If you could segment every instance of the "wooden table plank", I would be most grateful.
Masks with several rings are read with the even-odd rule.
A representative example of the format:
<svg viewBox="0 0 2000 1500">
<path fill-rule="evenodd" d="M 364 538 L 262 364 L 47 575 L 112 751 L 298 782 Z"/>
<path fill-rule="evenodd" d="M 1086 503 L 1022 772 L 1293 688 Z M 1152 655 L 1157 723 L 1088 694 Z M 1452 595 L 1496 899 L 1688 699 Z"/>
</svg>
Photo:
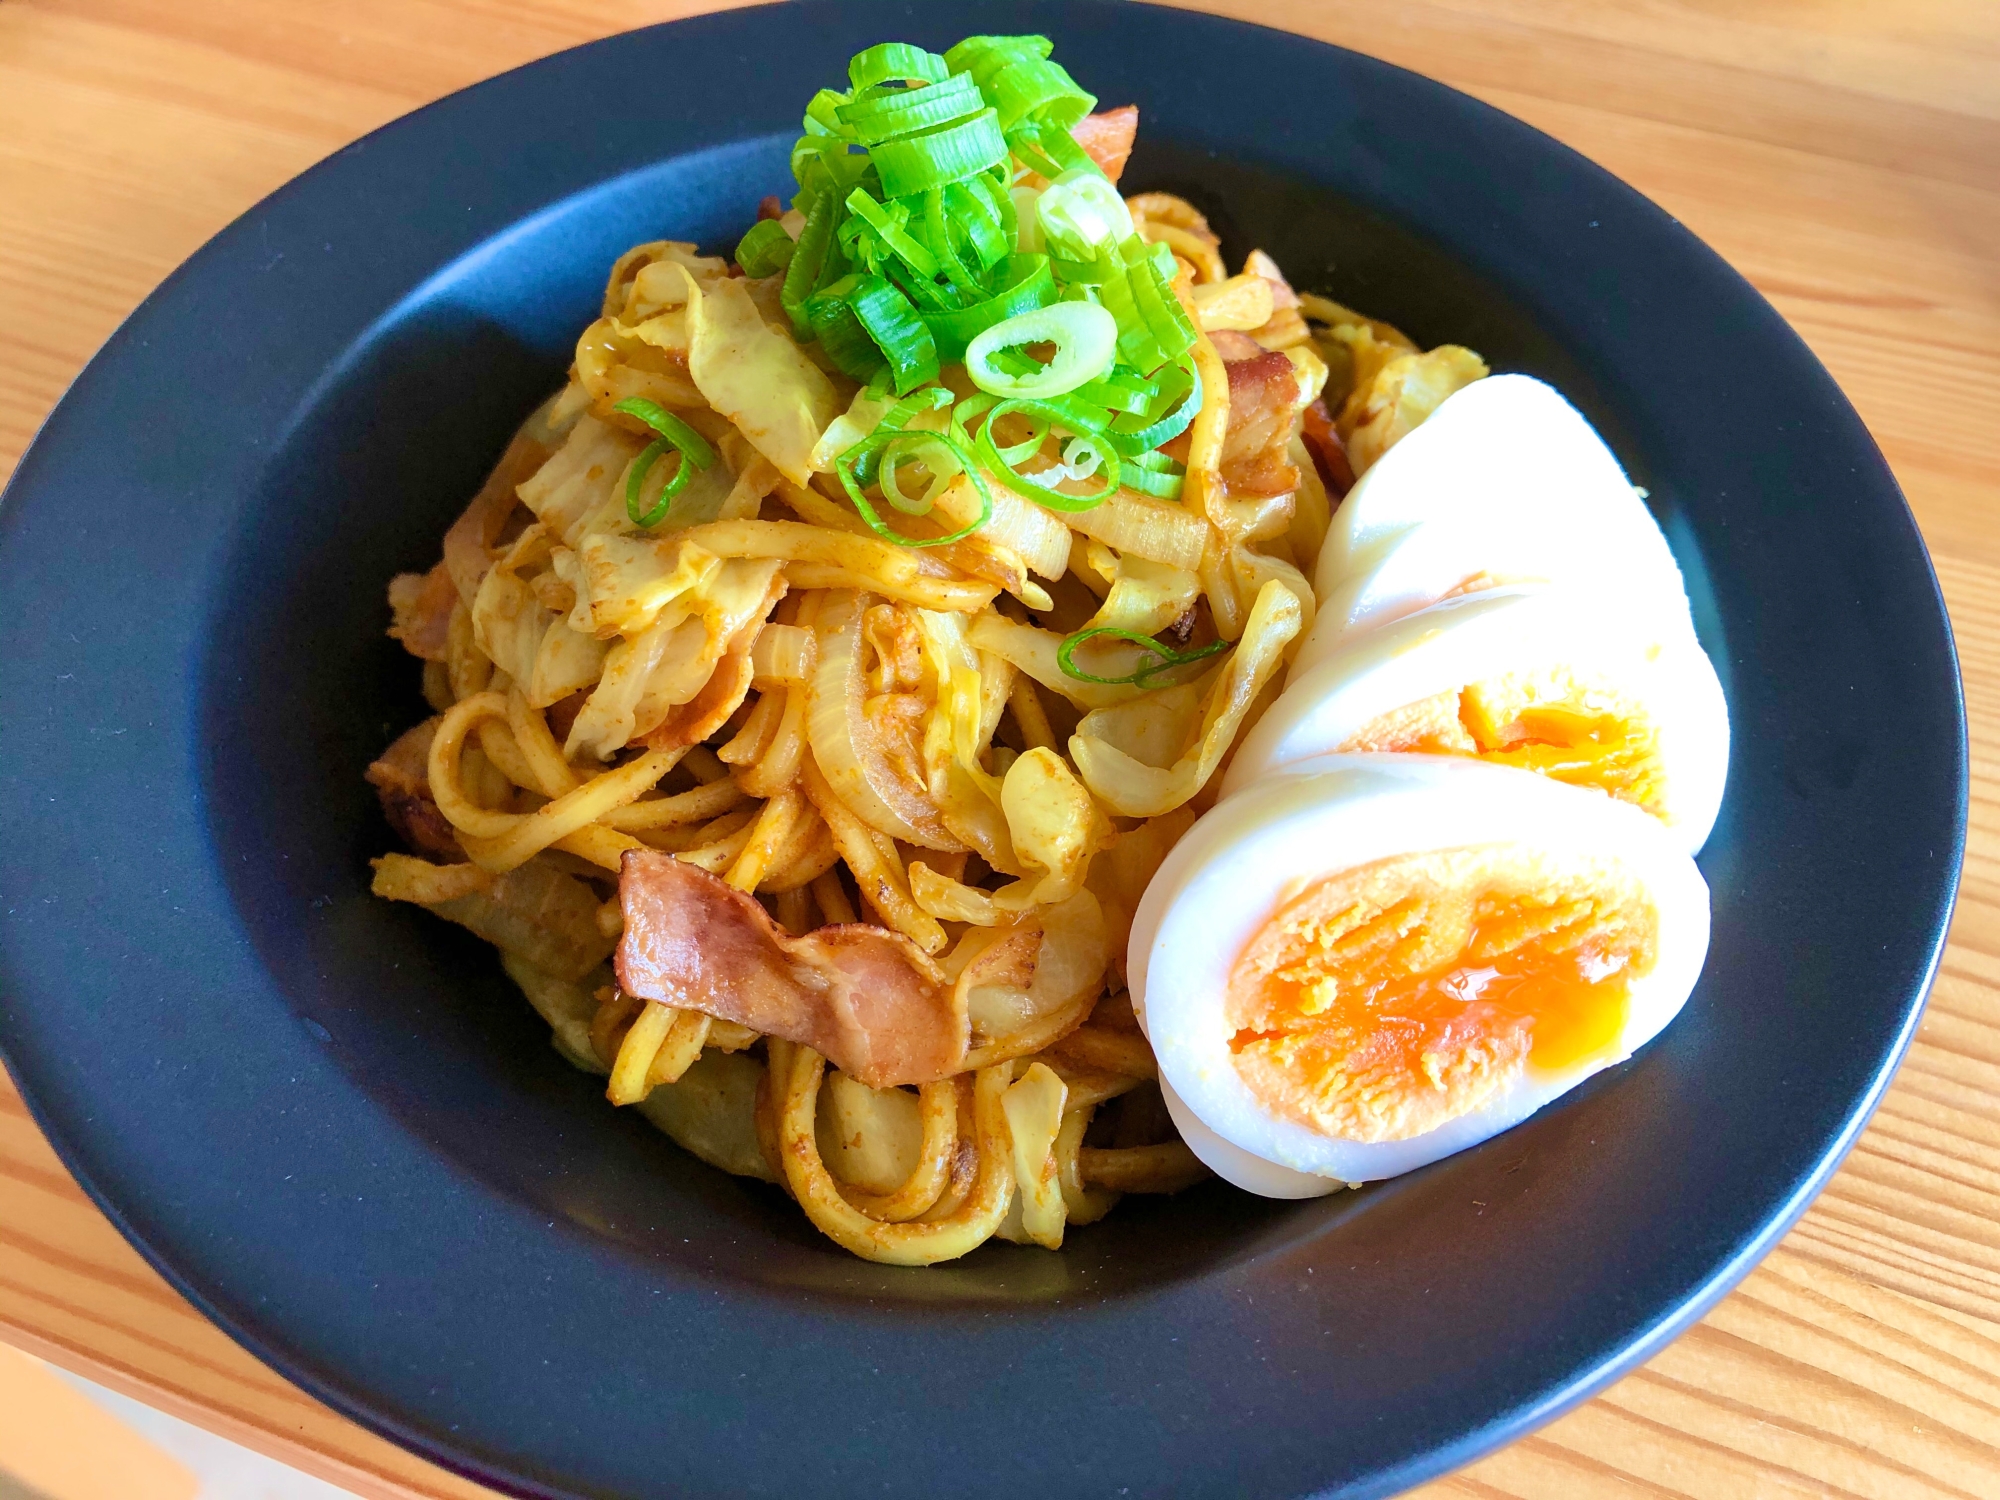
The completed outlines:
<svg viewBox="0 0 2000 1500">
<path fill-rule="evenodd" d="M 1964 888 L 1942 977 L 1904 1071 L 1844 1170 L 1784 1244 L 1702 1323 L 1636 1374 L 1542 1432 L 1420 1492 L 1427 1497 L 1986 1496 L 2000 1494 L 2000 507 L 2000 11 L 1985 0 L 1858 0 L 1843 6 L 1701 0 L 1204 0 L 1203 6 L 1335 41 L 1444 79 L 1556 135 L 1646 192 L 1723 253 L 1780 307 L 1842 383 L 1884 447 L 1930 541 L 1958 634 L 1972 728 L 1973 817 Z M 63 386 L 124 314 L 179 261 L 258 197 L 358 135 L 447 91 L 583 39 L 714 6 L 621 0 L 202 0 L 19 0 L 0 4 L 0 475 L 7 473 Z M 483 1493 L 339 1419 L 243 1353 L 160 1281 L 82 1196 L 0 1080 L 0 1336 L 373 1497 L 466 1497 Z"/>
</svg>

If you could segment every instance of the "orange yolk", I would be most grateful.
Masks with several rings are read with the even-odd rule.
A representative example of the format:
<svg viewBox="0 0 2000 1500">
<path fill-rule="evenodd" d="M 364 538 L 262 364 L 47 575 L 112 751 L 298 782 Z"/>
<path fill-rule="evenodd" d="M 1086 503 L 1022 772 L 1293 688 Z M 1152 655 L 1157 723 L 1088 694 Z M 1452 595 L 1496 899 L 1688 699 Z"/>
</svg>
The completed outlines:
<svg viewBox="0 0 2000 1500">
<path fill-rule="evenodd" d="M 1226 1000 L 1234 1064 L 1249 1087 L 1272 1110 L 1335 1138 L 1366 1142 L 1409 1139 L 1479 1107 L 1528 1066 L 1556 1071 L 1613 1055 L 1625 1030 L 1632 979 L 1651 972 L 1658 917 L 1637 879 L 1615 861 L 1487 846 L 1391 858 L 1325 878 L 1282 905 L 1252 939 L 1233 968 Z"/>
<path fill-rule="evenodd" d="M 1659 815 L 1663 812 L 1663 781 L 1656 728 L 1638 706 L 1599 686 L 1576 681 L 1561 672 L 1502 677 L 1421 700 L 1372 721 L 1338 748 L 1345 751 L 1390 751 L 1464 755 L 1532 771 L 1559 781 L 1603 791 Z"/>
</svg>

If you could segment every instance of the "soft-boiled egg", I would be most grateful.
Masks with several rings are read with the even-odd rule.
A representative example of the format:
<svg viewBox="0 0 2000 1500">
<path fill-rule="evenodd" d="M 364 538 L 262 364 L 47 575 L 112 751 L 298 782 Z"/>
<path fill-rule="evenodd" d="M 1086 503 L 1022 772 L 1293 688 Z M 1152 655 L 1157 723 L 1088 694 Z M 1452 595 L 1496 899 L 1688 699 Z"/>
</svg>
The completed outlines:
<svg viewBox="0 0 2000 1500">
<path fill-rule="evenodd" d="M 1502 374 L 1477 381 L 1455 393 L 1369 470 L 1338 508 L 1315 567 L 1317 621 L 1295 656 L 1295 677 L 1353 633 L 1387 623 L 1447 597 L 1508 583 L 1543 582 L 1591 594 L 1635 628 L 1656 637 L 1692 631 L 1682 576 L 1663 535 L 1616 459 L 1589 423 L 1555 390 L 1533 377 Z"/>
<path fill-rule="evenodd" d="M 1331 754 L 1278 771 L 1215 806 L 1174 847 L 1144 896 L 1132 925 L 1127 964 L 1136 1011 L 1155 1052 L 1169 1109 L 1190 1147 L 1223 1178 L 1266 1196 L 1301 1197 L 1409 1171 L 1491 1137 L 1645 1044 L 1679 1012 L 1701 970 L 1709 935 L 1708 889 L 1683 845 L 1656 820 L 1628 804 L 1518 770 L 1459 757 Z"/>
<path fill-rule="evenodd" d="M 1632 627 L 1598 595 L 1532 584 L 1495 588 L 1443 600 L 1393 622 L 1351 636 L 1293 678 L 1237 749 L 1221 788 L 1226 798 L 1275 768 L 1328 752 L 1408 752 L 1457 755 L 1533 771 L 1555 780 L 1601 791 L 1645 809 L 1669 825 L 1690 851 L 1704 843 L 1720 804 L 1728 761 L 1728 711 L 1712 666 L 1690 631 L 1660 637 Z"/>
</svg>

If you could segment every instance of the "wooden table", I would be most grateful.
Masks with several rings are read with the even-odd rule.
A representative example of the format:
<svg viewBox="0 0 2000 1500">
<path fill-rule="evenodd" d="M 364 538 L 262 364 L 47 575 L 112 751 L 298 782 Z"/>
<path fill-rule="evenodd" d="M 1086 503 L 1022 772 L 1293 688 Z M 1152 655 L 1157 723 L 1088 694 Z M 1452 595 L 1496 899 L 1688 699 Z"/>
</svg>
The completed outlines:
<svg viewBox="0 0 2000 1500">
<path fill-rule="evenodd" d="M 1345 44 L 1462 87 L 1570 143 L 1663 204 L 1747 274 L 1809 341 L 1852 397 L 1894 466 L 1929 540 L 1957 628 L 1972 726 L 1974 785 L 1970 850 L 1952 944 L 1920 1035 L 1883 1109 L 1830 1189 L 1777 1251 L 1694 1331 L 1605 1394 L 1552 1426 L 1422 1492 L 1437 1497 L 1755 1496 L 1980 1497 L 2000 1495 L 2000 742 L 2000 5 L 1982 0 L 1216 0 L 1210 6 Z M 65 384 L 143 293 L 256 198 L 367 130 L 449 91 L 575 42 L 710 6 L 642 0 L 17 0 L 0 4 L 0 477 L 4 477 Z M 0 1075 L 0 1337 L 373 1497 L 485 1495 L 335 1416 L 241 1351 L 152 1273 L 74 1186 Z"/>
</svg>

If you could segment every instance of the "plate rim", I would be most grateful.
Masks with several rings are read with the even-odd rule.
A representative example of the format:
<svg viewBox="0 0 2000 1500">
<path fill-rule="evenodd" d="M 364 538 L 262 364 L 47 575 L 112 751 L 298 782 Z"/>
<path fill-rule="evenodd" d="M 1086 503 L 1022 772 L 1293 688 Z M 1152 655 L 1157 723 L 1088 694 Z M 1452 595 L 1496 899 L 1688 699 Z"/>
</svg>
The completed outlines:
<svg viewBox="0 0 2000 1500">
<path fill-rule="evenodd" d="M 1935 567 L 1902 490 L 1877 449 L 1880 478 L 1896 496 L 1926 573 L 1950 665 L 1956 726 L 1954 842 L 1934 904 L 1939 914 L 1899 1032 L 1818 1162 L 1755 1236 L 1715 1269 L 1700 1290 L 1617 1352 L 1531 1407 L 1498 1413 L 1485 1425 L 1342 1493 L 1387 1495 L 1451 1470 L 1531 1431 L 1587 1399 L 1658 1352 L 1709 1311 L 1789 1232 L 1849 1154 L 1880 1104 L 1920 1024 L 1946 948 L 1967 837 L 1970 777 L 1964 693 L 1952 623 Z M 0 1056 L 35 1122 L 94 1204 L 170 1285 L 255 1357 L 332 1408 L 452 1473 L 509 1493 L 559 1498 L 580 1492 L 520 1471 L 501 1470 L 466 1455 L 368 1393 L 323 1372 L 271 1329 L 216 1300 L 174 1260 L 174 1247 L 156 1244 L 105 1189 L 86 1152 L 61 1129 L 34 1082 L 2 1047 Z M 790 6 L 762 5 L 663 22 L 566 48 L 447 94 L 368 132 L 267 194 L 205 242 L 142 299 L 83 366 L 37 428 L 0 497 L 0 564 L 9 521 L 14 521 L 52 427 L 95 372 L 121 355 L 135 327 L 206 265 L 216 248 L 269 209 L 312 192 L 325 173 L 351 152 L 395 142 L 474 95 L 511 90 L 523 76 L 578 63 L 594 52 L 626 46 L 637 36 L 767 22 Z M 1445 84 L 1357 51 L 1232 17 L 1147 5 L 1145 11 L 1222 28 L 1273 33 L 1468 97 Z M 1663 217 L 1665 212 L 1572 148 L 1537 131 L 1540 138 Z M 1086 13 L 1134 12 L 1137 7 L 1074 0 L 1066 9 Z M 1524 129 L 1533 128 L 1479 100 L 1471 103 Z M 836 10 L 835 0 L 817 0 L 806 8 Z M 1764 300 L 1745 280 L 1748 295 Z"/>
</svg>

